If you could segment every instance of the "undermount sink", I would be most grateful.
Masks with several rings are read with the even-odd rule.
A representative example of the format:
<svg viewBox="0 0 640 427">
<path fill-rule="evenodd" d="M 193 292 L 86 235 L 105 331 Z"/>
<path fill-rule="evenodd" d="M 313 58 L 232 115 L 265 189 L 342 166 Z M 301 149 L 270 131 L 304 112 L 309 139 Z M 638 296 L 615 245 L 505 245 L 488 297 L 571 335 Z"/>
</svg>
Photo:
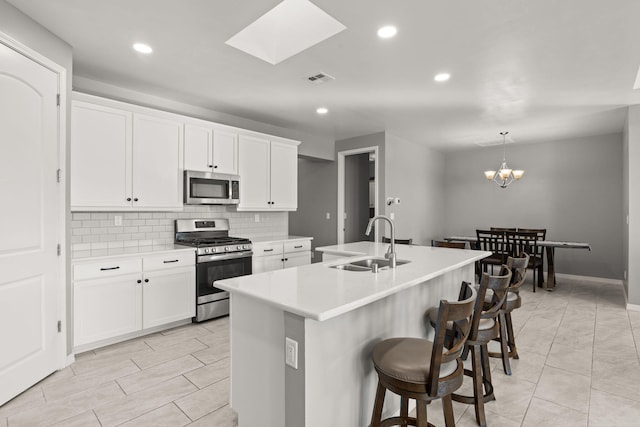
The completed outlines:
<svg viewBox="0 0 640 427">
<path fill-rule="evenodd" d="M 378 269 L 388 269 L 389 265 L 389 260 L 384 258 L 373 257 L 356 261 L 346 262 L 342 264 L 334 265 L 329 267 L 342 270 L 352 271 L 367 272 L 373 270 L 373 265 L 377 263 Z M 396 260 L 396 267 L 411 262 L 404 260 Z"/>
</svg>

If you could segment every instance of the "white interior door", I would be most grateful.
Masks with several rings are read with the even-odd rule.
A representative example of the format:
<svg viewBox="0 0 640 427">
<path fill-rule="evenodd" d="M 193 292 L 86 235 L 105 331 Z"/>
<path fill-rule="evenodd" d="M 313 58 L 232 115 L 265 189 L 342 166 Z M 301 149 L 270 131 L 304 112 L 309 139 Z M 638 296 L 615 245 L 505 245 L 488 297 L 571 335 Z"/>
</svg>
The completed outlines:
<svg viewBox="0 0 640 427">
<path fill-rule="evenodd" d="M 4 45 L 0 44 L 0 142 L 0 199 L 3 205 L 0 214 L 0 406 L 55 370 L 58 365 L 60 340 L 57 325 L 59 318 L 60 282 L 59 261 L 57 250 L 59 232 L 60 196 L 56 175 L 59 162 L 58 127 L 59 120 L 56 99 L 58 91 L 58 74 L 46 68 Z"/>
</svg>

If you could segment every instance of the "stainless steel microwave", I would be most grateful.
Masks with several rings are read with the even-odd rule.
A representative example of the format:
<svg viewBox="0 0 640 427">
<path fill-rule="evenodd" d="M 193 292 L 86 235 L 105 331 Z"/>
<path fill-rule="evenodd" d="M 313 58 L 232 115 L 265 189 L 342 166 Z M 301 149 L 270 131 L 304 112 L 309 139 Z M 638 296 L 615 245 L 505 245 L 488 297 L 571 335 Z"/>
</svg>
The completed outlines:
<svg viewBox="0 0 640 427">
<path fill-rule="evenodd" d="M 240 177 L 236 175 L 213 173 L 209 172 L 191 171 L 188 170 L 184 172 L 184 203 L 190 205 L 208 205 L 239 204 L 239 183 Z"/>
</svg>

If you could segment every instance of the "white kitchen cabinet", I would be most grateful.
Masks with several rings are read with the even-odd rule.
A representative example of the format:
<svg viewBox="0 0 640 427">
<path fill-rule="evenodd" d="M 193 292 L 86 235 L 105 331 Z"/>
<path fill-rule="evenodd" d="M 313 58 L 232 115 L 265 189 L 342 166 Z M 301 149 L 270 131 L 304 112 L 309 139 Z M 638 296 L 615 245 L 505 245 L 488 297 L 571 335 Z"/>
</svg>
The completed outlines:
<svg viewBox="0 0 640 427">
<path fill-rule="evenodd" d="M 150 332 L 163 329 L 163 325 L 171 326 L 180 321 L 189 321 L 195 314 L 195 253 L 191 251 L 177 251 L 143 256 L 135 255 L 104 259 L 75 261 L 73 265 L 74 351 L 78 352 L 121 341 Z"/>
<path fill-rule="evenodd" d="M 238 206 L 238 211 L 291 211 L 297 209 L 297 155 L 299 142 L 294 141 L 269 139 L 258 136 L 241 134 L 239 140 L 239 148 L 240 202 Z"/>
<path fill-rule="evenodd" d="M 143 258 L 144 273 L 143 286 L 143 328 L 150 328 L 195 316 L 196 297 L 195 292 L 195 268 L 192 254 L 186 253 L 176 255 L 172 254 L 147 256 Z"/>
<path fill-rule="evenodd" d="M 81 99 L 72 101 L 71 164 L 71 209 L 88 211 L 131 210 L 181 210 L 183 206 L 182 196 L 183 146 L 183 123 L 173 115 L 87 95 L 75 95 Z"/>
<path fill-rule="evenodd" d="M 142 328 L 142 263 L 140 258 L 106 259 L 98 262 L 82 263 L 74 266 L 74 293 L 73 297 L 74 317 L 74 346 L 77 347 L 137 331 Z"/>
<path fill-rule="evenodd" d="M 286 240 L 278 240 L 266 242 L 258 242 L 253 244 L 252 270 L 253 274 L 310 264 L 311 262 L 311 237 L 306 239 Z"/>
<path fill-rule="evenodd" d="M 197 124 L 186 123 L 185 128 L 184 159 L 184 169 L 206 172 L 222 173 L 238 175 L 238 133 L 230 130 L 217 129 L 213 123 L 207 126 L 207 123 Z"/>
<path fill-rule="evenodd" d="M 131 200 L 127 200 L 131 193 L 132 141 L 132 133 L 133 113 L 124 110 L 75 100 L 72 104 L 71 119 L 71 168 L 70 193 L 72 209 L 99 207 L 127 208 L 132 206 Z"/>
<path fill-rule="evenodd" d="M 139 114 L 134 114 L 132 189 L 133 202 L 132 207 L 137 208 L 155 208 L 159 209 L 174 208 L 182 208 L 183 204 L 182 189 L 183 170 L 182 165 L 183 136 L 182 122 Z"/>
</svg>

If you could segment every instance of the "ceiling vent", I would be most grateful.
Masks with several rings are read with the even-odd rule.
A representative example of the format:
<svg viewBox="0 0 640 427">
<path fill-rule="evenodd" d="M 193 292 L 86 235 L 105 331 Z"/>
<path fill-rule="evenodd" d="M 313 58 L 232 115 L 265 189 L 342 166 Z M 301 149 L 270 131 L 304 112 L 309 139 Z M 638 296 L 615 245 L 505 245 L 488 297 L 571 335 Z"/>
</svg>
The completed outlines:
<svg viewBox="0 0 640 427">
<path fill-rule="evenodd" d="M 308 77 L 306 78 L 311 82 L 315 84 L 321 84 L 329 82 L 334 80 L 336 79 L 332 76 L 321 72 Z"/>
</svg>

